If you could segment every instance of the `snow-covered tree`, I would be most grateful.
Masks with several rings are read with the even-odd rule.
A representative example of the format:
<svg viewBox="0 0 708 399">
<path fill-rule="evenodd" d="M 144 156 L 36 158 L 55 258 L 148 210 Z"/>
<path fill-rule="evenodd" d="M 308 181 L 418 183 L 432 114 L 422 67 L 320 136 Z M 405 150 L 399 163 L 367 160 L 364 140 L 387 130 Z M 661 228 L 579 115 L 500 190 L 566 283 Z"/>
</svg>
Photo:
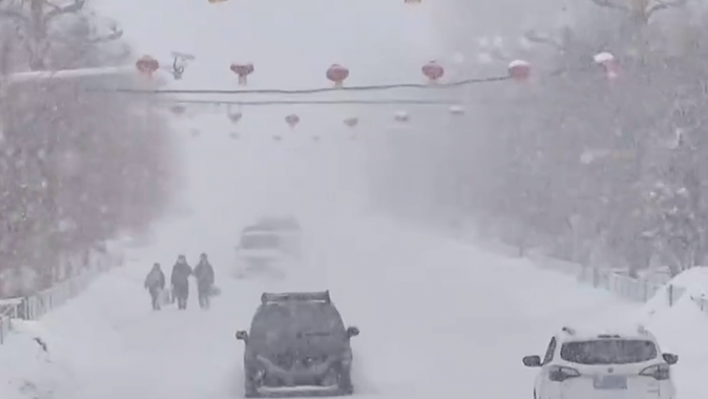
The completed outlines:
<svg viewBox="0 0 708 399">
<path fill-rule="evenodd" d="M 86 57 L 98 55 L 92 48 L 99 45 L 103 47 L 102 56 L 107 54 L 105 43 L 121 39 L 123 32 L 114 21 L 100 19 L 89 10 L 85 9 L 86 0 L 75 0 L 59 5 L 46 0 L 0 0 L 0 22 L 11 35 L 3 35 L 3 41 L 14 43 L 15 50 L 14 59 L 21 62 L 14 66 L 33 70 L 62 69 L 73 66 L 68 64 L 79 62 L 87 63 Z"/>
<path fill-rule="evenodd" d="M 427 169 L 441 162 L 455 165 L 470 199 L 460 205 L 471 215 L 492 225 L 503 226 L 496 233 L 523 249 L 526 245 L 545 245 L 556 255 L 584 262 L 627 267 L 634 271 L 648 266 L 652 259 L 665 259 L 677 271 L 704 261 L 708 252 L 708 238 L 705 227 L 708 220 L 708 199 L 704 179 L 708 171 L 708 114 L 700 111 L 708 108 L 705 86 L 708 76 L 703 66 L 708 62 L 708 30 L 699 16 L 703 10 L 690 8 L 691 20 L 684 1 L 668 3 L 637 1 L 619 4 L 589 0 L 581 10 L 564 9 L 563 14 L 578 14 L 556 29 L 547 23 L 521 33 L 500 21 L 500 39 L 469 40 L 480 33 L 478 24 L 461 22 L 474 17 L 467 1 L 444 21 L 450 43 L 481 62 L 468 66 L 468 76 L 492 75 L 504 71 L 509 60 L 517 57 L 529 60 L 533 64 L 534 78 L 525 84 L 509 82 L 473 86 L 465 90 L 466 113 L 444 138 L 455 140 L 450 149 L 420 160 Z M 611 52 L 620 65 L 616 76 L 609 77 L 606 69 L 594 59 L 596 53 Z M 625 10 L 613 15 L 614 8 Z"/>
<path fill-rule="evenodd" d="M 0 268 L 30 266 L 47 278 L 60 274 L 53 271 L 65 254 L 81 253 L 124 230 L 144 230 L 160 214 L 170 197 L 177 170 L 169 125 L 162 115 L 152 111 L 151 99 L 136 99 L 109 91 L 86 91 L 86 87 L 107 87 L 155 88 L 156 81 L 125 74 L 107 74 L 66 79 L 27 79 L 20 81 L 7 80 L 1 89 L 0 122 L 2 128 L 0 158 L 0 214 L 4 216 L 0 228 Z M 0 63 L 3 72 L 13 76 L 28 70 L 33 71 L 115 66 L 132 62 L 128 48 L 120 39 L 120 30 L 112 24 L 106 31 L 98 31 L 97 17 L 79 0 L 63 5 L 43 0 L 20 1 L 2 0 L 0 4 L 0 29 L 9 34 L 0 40 Z"/>
</svg>

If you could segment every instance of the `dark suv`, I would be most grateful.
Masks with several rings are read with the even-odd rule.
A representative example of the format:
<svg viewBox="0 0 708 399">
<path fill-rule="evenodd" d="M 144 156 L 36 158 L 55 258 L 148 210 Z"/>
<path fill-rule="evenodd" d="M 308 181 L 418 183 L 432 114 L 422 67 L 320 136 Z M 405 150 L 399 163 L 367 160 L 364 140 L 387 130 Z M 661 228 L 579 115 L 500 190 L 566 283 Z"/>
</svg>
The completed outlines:
<svg viewBox="0 0 708 399">
<path fill-rule="evenodd" d="M 245 342 L 244 359 L 245 397 L 329 396 L 348 395 L 353 393 L 351 374 L 352 353 L 349 339 L 360 334 L 356 327 L 346 328 L 338 311 L 330 299 L 329 291 L 322 292 L 262 294 L 261 303 L 252 320 L 250 331 L 237 331 L 236 338 Z"/>
</svg>

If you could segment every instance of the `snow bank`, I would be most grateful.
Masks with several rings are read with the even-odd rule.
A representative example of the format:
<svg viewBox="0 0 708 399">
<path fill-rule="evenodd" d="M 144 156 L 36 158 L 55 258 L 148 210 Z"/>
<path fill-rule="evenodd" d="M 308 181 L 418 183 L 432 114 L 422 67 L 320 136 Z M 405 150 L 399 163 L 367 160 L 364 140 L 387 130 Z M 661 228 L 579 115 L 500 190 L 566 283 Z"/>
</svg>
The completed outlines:
<svg viewBox="0 0 708 399">
<path fill-rule="evenodd" d="M 73 374 L 70 367 L 65 361 L 65 356 L 55 338 L 40 322 L 15 320 L 13 324 L 13 330 L 9 335 L 5 345 L 0 346 L 0 398 L 9 399 L 45 398 L 50 397 L 61 388 L 68 387 L 74 383 Z M 46 351 L 42 348 L 46 345 Z"/>
<path fill-rule="evenodd" d="M 109 356 L 116 357 L 116 350 L 122 343 L 115 329 L 137 322 L 148 315 L 148 311 L 136 316 L 134 309 L 137 305 L 148 310 L 148 301 L 142 287 L 141 268 L 130 270 L 118 268 L 101 275 L 79 296 L 70 300 L 66 305 L 56 308 L 37 321 L 13 320 L 13 325 L 4 345 L 0 345 L 0 399 L 50 398 L 68 397 L 82 384 L 86 371 L 95 368 L 97 360 Z M 122 301 L 124 306 L 116 306 L 118 301 Z"/>
<path fill-rule="evenodd" d="M 648 316 L 669 310 L 671 307 L 667 300 L 670 296 L 669 290 L 673 290 L 673 298 L 677 299 L 677 304 L 684 296 L 698 298 L 702 297 L 708 290 L 708 267 L 697 267 L 683 272 L 672 279 L 666 284 L 657 290 L 655 294 L 646 304 L 643 309 L 643 313 Z"/>
<path fill-rule="evenodd" d="M 708 387 L 703 382 L 703 376 L 708 375 L 708 315 L 701 311 L 697 303 L 692 299 L 699 297 L 708 291 L 708 267 L 698 267 L 686 271 L 673 278 L 666 286 L 661 288 L 643 307 L 638 318 L 643 323 L 657 336 L 663 351 L 678 354 L 679 361 L 675 368 L 676 383 L 681 397 L 695 398 L 708 396 Z M 669 283 L 676 290 L 686 290 L 671 307 L 667 304 L 666 297 Z"/>
</svg>

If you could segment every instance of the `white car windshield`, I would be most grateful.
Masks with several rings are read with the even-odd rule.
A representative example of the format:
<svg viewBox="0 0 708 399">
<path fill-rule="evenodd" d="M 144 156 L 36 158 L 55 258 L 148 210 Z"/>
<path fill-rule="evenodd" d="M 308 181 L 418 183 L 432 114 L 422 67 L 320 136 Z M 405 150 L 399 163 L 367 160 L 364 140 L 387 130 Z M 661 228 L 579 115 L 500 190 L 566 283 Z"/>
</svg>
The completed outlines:
<svg viewBox="0 0 708 399">
<path fill-rule="evenodd" d="M 652 341 L 644 340 L 616 339 L 603 339 L 601 340 L 594 340 L 571 342 L 564 343 L 561 348 L 560 357 L 564 360 L 578 364 L 591 365 L 626 364 L 643 362 L 654 359 L 658 356 L 656 345 Z"/>
<path fill-rule="evenodd" d="M 274 249 L 279 247 L 279 239 L 277 235 L 269 234 L 246 234 L 241 237 L 241 247 L 244 249 Z"/>
</svg>

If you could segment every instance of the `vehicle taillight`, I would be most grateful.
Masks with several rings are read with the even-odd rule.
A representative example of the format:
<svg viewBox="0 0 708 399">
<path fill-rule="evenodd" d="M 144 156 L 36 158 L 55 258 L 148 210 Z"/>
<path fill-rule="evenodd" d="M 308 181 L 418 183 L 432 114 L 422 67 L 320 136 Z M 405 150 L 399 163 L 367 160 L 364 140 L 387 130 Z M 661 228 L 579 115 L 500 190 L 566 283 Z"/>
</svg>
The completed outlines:
<svg viewBox="0 0 708 399">
<path fill-rule="evenodd" d="M 557 366 L 552 366 L 549 370 L 548 376 L 550 381 L 561 382 L 571 378 L 579 377 L 580 375 L 579 371 L 575 369 L 567 367 Z"/>
<path fill-rule="evenodd" d="M 670 369 L 669 365 L 665 364 L 660 364 L 658 365 L 650 366 L 640 371 L 639 375 L 652 377 L 658 380 L 668 380 L 670 377 Z"/>
</svg>

